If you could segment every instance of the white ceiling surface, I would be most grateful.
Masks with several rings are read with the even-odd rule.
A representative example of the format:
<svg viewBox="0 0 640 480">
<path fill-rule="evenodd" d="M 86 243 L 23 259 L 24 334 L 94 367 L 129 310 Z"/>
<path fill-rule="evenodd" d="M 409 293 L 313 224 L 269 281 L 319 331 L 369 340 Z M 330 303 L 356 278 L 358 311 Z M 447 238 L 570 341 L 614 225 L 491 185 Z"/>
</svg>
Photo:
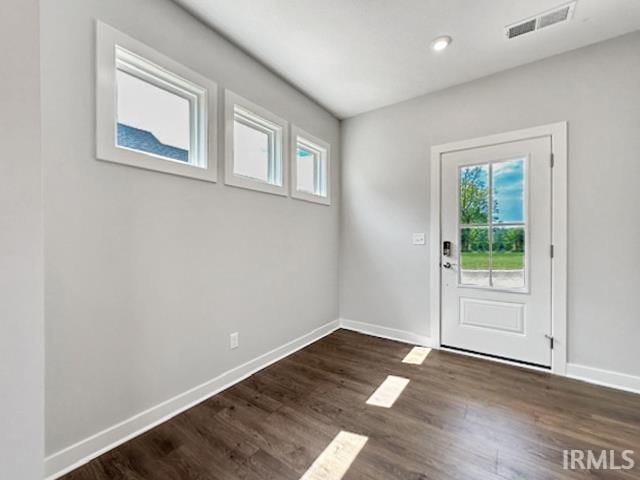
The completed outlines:
<svg viewBox="0 0 640 480">
<path fill-rule="evenodd" d="M 510 40 L 503 35 L 505 26 L 563 4 L 563 0 L 175 0 L 190 11 L 338 116 L 344 118 L 477 78 L 640 29 L 640 0 L 578 0 L 573 20 Z M 429 47 L 433 37 L 450 34 L 454 41 L 444 52 L 434 54 Z"/>
</svg>

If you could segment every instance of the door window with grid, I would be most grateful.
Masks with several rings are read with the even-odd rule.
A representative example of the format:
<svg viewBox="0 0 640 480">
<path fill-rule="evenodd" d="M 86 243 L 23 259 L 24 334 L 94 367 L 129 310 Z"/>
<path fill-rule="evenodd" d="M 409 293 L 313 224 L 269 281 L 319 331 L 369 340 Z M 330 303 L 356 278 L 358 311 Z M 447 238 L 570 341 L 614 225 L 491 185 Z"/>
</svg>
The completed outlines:
<svg viewBox="0 0 640 480">
<path fill-rule="evenodd" d="M 459 209 L 459 282 L 461 286 L 470 286 L 503 289 L 527 289 L 527 254 L 526 241 L 527 237 L 526 198 L 526 171 L 527 157 L 459 167 L 458 195 Z"/>
</svg>

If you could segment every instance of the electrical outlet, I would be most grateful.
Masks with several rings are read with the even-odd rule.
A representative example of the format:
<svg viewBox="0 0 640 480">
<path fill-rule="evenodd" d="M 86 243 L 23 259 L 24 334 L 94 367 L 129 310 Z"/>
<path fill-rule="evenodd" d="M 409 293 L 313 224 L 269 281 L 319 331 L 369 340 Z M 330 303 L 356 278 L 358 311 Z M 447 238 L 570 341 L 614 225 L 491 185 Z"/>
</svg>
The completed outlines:
<svg viewBox="0 0 640 480">
<path fill-rule="evenodd" d="M 230 348 L 233 349 L 238 348 L 239 344 L 239 333 L 237 332 L 233 332 L 235 333 L 230 334 Z"/>
</svg>

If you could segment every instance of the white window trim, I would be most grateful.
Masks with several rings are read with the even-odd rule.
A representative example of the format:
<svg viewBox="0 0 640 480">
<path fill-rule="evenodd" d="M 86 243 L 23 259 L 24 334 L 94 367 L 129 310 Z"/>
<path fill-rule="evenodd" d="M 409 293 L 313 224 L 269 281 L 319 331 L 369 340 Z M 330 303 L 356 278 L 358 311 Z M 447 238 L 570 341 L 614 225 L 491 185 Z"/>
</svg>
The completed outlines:
<svg viewBox="0 0 640 480">
<path fill-rule="evenodd" d="M 289 194 L 288 141 L 288 122 L 264 108 L 229 90 L 225 90 L 225 184 L 232 186 L 274 194 L 285 196 Z M 236 107 L 244 111 L 248 118 L 254 117 L 252 123 L 259 127 L 261 123 L 271 124 L 278 129 L 275 133 L 274 149 L 275 157 L 280 156 L 282 173 L 282 185 L 273 184 L 235 174 L 234 169 L 234 128 Z M 264 127 L 265 132 L 273 130 Z"/>
<path fill-rule="evenodd" d="M 304 130 L 292 124 L 291 133 L 291 148 L 290 153 L 292 182 L 291 183 L 291 196 L 297 199 L 324 205 L 331 205 L 331 155 L 330 144 L 310 134 Z M 325 176 L 326 182 L 326 196 L 317 195 L 309 192 L 301 191 L 297 189 L 297 147 L 299 140 L 303 143 L 307 143 L 310 148 L 317 150 L 324 150 L 326 156 L 325 160 L 326 168 Z"/>
<path fill-rule="evenodd" d="M 217 84 L 209 79 L 193 71 L 142 43 L 97 20 L 96 25 L 96 156 L 100 160 L 122 164 L 139 168 L 213 182 L 217 181 L 217 156 L 216 152 L 217 136 Z M 157 85 L 188 100 L 191 104 L 198 101 L 203 107 L 199 109 L 191 108 L 191 147 L 192 163 L 186 163 L 139 151 L 117 146 L 117 95 L 116 68 Z M 118 49 L 120 59 L 125 59 L 118 61 L 116 53 Z M 163 81 L 163 74 L 171 81 Z"/>
</svg>

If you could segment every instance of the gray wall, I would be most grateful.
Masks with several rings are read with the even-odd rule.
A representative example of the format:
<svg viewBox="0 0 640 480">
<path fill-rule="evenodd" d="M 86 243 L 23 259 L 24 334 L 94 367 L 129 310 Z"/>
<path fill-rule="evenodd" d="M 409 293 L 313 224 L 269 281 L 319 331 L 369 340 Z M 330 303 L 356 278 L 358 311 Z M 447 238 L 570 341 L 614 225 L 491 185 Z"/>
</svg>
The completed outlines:
<svg viewBox="0 0 640 480">
<path fill-rule="evenodd" d="M 343 123 L 343 205 L 341 243 L 341 317 L 430 335 L 429 302 L 429 270 L 428 247 L 411 246 L 411 232 L 429 231 L 429 150 L 432 145 L 565 120 L 569 121 L 569 301 L 569 362 L 640 376 L 638 288 L 640 284 L 640 187 L 640 32 L 622 37 L 349 119 Z"/>
<path fill-rule="evenodd" d="M 339 121 L 168 0 L 46 0 L 42 2 L 43 127 L 44 161 L 46 308 L 46 448 L 48 455 L 212 378 L 225 371 L 338 318 L 338 223 Z M 206 76 L 282 116 L 334 145 L 333 205 L 329 207 L 236 188 L 96 161 L 94 122 L 94 18 L 102 20 Z M 228 349 L 230 332 L 240 331 L 240 349 Z"/>
<path fill-rule="evenodd" d="M 40 132 L 39 25 L 39 2 L 35 0 L 3 0 L 0 4 L 0 142 L 0 413 L 0 478 L 16 480 L 38 480 L 42 478 L 44 439 L 44 358 L 43 285 L 42 173 Z"/>
</svg>

